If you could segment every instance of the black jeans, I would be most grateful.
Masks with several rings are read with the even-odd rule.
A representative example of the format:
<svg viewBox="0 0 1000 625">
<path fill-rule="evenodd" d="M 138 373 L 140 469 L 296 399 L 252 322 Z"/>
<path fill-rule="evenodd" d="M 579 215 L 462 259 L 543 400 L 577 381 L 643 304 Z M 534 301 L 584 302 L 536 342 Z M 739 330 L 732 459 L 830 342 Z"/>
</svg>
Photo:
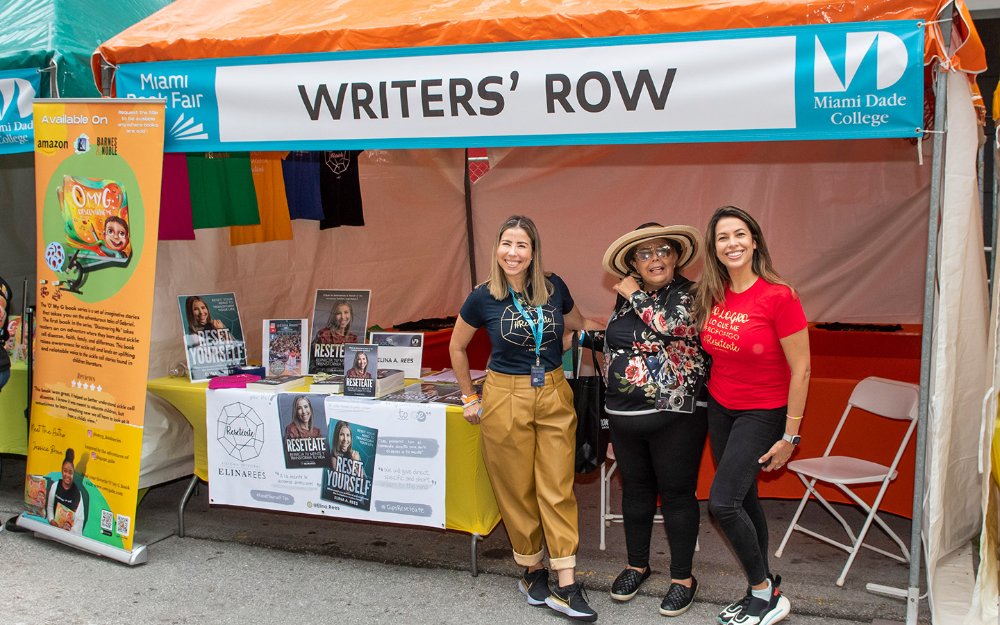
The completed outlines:
<svg viewBox="0 0 1000 625">
<path fill-rule="evenodd" d="M 709 508 L 712 515 L 716 518 L 742 565 L 750 585 L 755 585 L 764 581 L 769 573 L 768 558 L 768 531 L 766 519 L 758 498 L 757 479 L 761 466 L 758 461 L 783 435 L 787 408 L 751 410 L 729 410 L 710 397 L 708 404 L 708 426 L 711 447 L 717 466 L 710 493 Z"/>
<path fill-rule="evenodd" d="M 622 506 L 629 566 L 644 568 L 649 565 L 650 542 L 657 497 L 659 497 L 671 555 L 670 570 L 672 579 L 685 579 L 691 576 L 693 555 L 697 541 L 700 519 L 700 511 L 696 495 L 698 472 L 707 431 L 706 408 L 700 407 L 690 414 L 663 411 L 646 415 L 610 415 L 610 434 L 623 483 Z"/>
</svg>

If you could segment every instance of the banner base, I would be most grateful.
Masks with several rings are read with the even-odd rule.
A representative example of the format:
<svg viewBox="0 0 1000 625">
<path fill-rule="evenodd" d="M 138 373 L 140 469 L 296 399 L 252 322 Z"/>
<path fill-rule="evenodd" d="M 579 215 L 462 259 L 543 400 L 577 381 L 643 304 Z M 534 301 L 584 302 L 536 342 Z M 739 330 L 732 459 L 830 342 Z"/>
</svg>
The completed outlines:
<svg viewBox="0 0 1000 625">
<path fill-rule="evenodd" d="M 17 526 L 52 540 L 62 543 L 80 550 L 111 559 L 132 566 L 146 563 L 148 559 L 148 552 L 145 545 L 134 545 L 131 551 L 116 548 L 82 536 L 77 535 L 21 514 L 16 519 Z"/>
</svg>

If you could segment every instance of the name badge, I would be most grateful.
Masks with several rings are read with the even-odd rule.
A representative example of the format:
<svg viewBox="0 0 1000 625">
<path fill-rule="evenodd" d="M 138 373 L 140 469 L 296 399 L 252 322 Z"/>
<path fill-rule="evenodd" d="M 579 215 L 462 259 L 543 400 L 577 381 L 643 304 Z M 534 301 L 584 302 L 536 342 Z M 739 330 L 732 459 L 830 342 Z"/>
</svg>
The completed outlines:
<svg viewBox="0 0 1000 625">
<path fill-rule="evenodd" d="M 532 366 L 530 371 L 531 381 L 531 386 L 536 387 L 543 387 L 545 384 L 545 371 L 543 366 Z"/>
</svg>

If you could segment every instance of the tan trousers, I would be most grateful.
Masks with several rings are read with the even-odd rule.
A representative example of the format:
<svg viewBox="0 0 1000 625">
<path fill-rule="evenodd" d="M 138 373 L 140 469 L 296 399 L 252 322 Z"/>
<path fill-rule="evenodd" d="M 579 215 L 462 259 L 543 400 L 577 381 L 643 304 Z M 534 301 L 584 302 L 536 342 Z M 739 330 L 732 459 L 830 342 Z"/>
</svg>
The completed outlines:
<svg viewBox="0 0 1000 625">
<path fill-rule="evenodd" d="M 572 392 L 561 369 L 546 374 L 544 387 L 531 387 L 529 375 L 508 375 L 489 371 L 483 389 L 483 410 L 480 427 L 484 460 L 517 563 L 528 568 L 543 560 L 543 537 L 549 553 L 550 567 L 554 570 L 575 568 L 579 540 L 577 503 L 573 489 L 576 421 Z"/>
</svg>

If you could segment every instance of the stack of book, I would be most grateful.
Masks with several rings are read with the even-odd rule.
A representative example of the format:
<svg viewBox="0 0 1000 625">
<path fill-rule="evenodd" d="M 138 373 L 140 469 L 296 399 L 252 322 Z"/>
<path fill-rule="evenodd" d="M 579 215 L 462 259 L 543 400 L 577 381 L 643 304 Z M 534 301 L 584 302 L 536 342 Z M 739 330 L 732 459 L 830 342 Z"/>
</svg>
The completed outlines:
<svg viewBox="0 0 1000 625">
<path fill-rule="evenodd" d="M 253 382 L 246 383 L 246 389 L 254 391 L 278 392 L 298 387 L 304 385 L 306 380 L 305 376 L 299 375 L 283 375 L 279 376 L 269 376 Z"/>
<path fill-rule="evenodd" d="M 310 392 L 333 394 L 336 393 L 343 393 L 344 385 L 344 375 L 325 373 L 316 373 L 312 375 L 312 382 L 310 386 Z"/>
<path fill-rule="evenodd" d="M 375 397 L 380 398 L 386 395 L 403 389 L 405 385 L 405 374 L 403 370 L 395 369 L 378 369 L 375 387 Z"/>
</svg>

